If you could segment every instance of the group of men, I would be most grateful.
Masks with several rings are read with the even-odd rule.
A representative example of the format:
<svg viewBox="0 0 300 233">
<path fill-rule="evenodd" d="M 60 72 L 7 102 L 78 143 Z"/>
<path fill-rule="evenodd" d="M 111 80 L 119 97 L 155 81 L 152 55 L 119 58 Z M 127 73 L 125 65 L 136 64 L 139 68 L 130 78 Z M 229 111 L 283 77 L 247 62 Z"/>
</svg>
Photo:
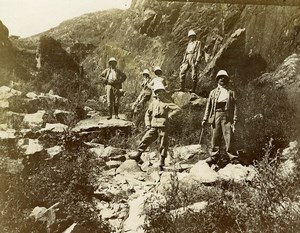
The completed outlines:
<svg viewBox="0 0 300 233">
<path fill-rule="evenodd" d="M 151 79 L 149 70 L 145 69 L 142 73 L 143 78 L 142 85 L 142 90 L 136 101 L 132 104 L 132 110 L 135 111 L 144 108 L 152 96 L 152 101 L 147 109 L 145 116 L 145 123 L 147 130 L 138 147 L 138 152 L 130 158 L 142 164 L 141 155 L 158 137 L 159 139 L 160 165 L 159 163 L 160 170 L 163 170 L 168 149 L 168 130 L 171 118 L 181 110 L 179 107 L 166 97 L 166 88 L 167 84 L 162 75 L 163 73 L 160 67 L 156 66 L 154 70 L 155 77 Z M 212 149 L 211 156 L 206 160 L 209 165 L 216 164 L 221 157 L 220 149 L 223 135 L 226 146 L 226 150 L 228 157 L 231 161 L 237 158 L 233 143 L 233 136 L 237 120 L 236 93 L 228 88 L 229 76 L 225 70 L 220 70 L 216 76 L 217 87 L 210 92 L 202 122 L 203 127 L 208 123 L 212 128 Z M 116 58 L 111 57 L 108 61 L 109 67 L 103 71 L 101 75 L 105 80 L 109 112 L 108 121 L 112 118 L 113 108 L 115 114 L 115 118 L 118 119 L 119 102 L 120 98 L 123 94 L 122 83 L 126 80 L 126 76 L 123 72 L 116 68 L 117 64 Z M 196 34 L 192 29 L 188 33 L 189 40 L 180 69 L 180 77 L 181 91 L 185 91 L 185 79 L 187 71 L 190 69 L 193 82 L 192 92 L 195 92 L 198 80 L 198 66 L 202 57 L 201 42 L 196 39 Z"/>
</svg>

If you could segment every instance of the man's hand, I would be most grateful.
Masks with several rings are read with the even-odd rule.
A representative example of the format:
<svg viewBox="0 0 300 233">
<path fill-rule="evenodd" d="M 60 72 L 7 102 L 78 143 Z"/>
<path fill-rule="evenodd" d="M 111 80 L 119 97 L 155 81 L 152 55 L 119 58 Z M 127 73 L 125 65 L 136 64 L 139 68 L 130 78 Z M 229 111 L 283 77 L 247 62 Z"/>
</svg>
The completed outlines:
<svg viewBox="0 0 300 233">
<path fill-rule="evenodd" d="M 145 129 L 150 130 L 151 128 L 151 126 L 149 125 L 145 127 L 147 128 Z"/>
<path fill-rule="evenodd" d="M 206 119 L 205 121 L 204 119 L 201 124 L 204 128 L 205 127 L 207 123 Z"/>
</svg>

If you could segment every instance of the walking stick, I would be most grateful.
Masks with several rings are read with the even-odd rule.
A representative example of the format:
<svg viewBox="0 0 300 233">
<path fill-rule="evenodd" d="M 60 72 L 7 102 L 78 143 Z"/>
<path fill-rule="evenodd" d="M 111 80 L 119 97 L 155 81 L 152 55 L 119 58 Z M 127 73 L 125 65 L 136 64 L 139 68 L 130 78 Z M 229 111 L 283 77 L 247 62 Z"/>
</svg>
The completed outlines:
<svg viewBox="0 0 300 233">
<path fill-rule="evenodd" d="M 199 140 L 199 145 L 201 146 L 202 137 L 203 135 L 204 127 L 202 127 Z M 200 159 L 200 151 L 198 154 L 198 162 Z"/>
</svg>

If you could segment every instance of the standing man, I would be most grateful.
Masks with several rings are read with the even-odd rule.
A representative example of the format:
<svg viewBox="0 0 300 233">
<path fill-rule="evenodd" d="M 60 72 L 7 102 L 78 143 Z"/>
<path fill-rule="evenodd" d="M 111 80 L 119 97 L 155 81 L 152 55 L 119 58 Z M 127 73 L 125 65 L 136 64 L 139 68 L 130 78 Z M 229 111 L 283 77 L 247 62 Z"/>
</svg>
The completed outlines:
<svg viewBox="0 0 300 233">
<path fill-rule="evenodd" d="M 119 101 L 121 96 L 123 95 L 122 84 L 126 79 L 127 78 L 125 74 L 120 70 L 116 68 L 117 64 L 117 60 L 113 57 L 111 57 L 108 62 L 109 66 L 109 68 L 105 69 L 101 74 L 102 77 L 105 78 L 105 87 L 107 95 L 107 100 L 109 111 L 109 115 L 108 120 L 112 119 L 112 113 L 114 107 L 115 119 L 119 119 L 118 113 L 119 111 Z"/>
<path fill-rule="evenodd" d="M 201 54 L 201 42 L 198 40 L 196 40 L 196 34 L 193 30 L 189 30 L 188 35 L 189 41 L 182 63 L 180 67 L 180 77 L 181 91 L 185 91 L 185 81 L 186 73 L 190 68 L 191 70 L 191 74 L 193 82 L 192 91 L 193 92 L 195 92 L 197 86 L 198 78 L 198 74 L 197 67 L 200 62 Z"/>
<path fill-rule="evenodd" d="M 165 88 L 161 83 L 157 83 L 154 87 L 154 91 L 157 97 L 158 98 L 154 98 L 147 111 L 145 115 L 145 124 L 148 130 L 142 139 L 138 147 L 138 153 L 130 158 L 135 160 L 139 163 L 141 163 L 141 156 L 144 151 L 158 138 L 159 138 L 160 165 L 159 165 L 161 172 L 165 164 L 165 158 L 167 157 L 168 145 L 169 145 L 168 140 L 168 135 L 169 119 L 179 111 L 180 111 L 180 108 L 165 97 Z"/>
<path fill-rule="evenodd" d="M 216 80 L 218 84 L 218 87 L 212 90 L 209 95 L 203 120 L 201 125 L 204 126 L 208 122 L 212 127 L 212 150 L 211 157 L 206 160 L 208 164 L 215 164 L 220 156 L 220 148 L 223 135 L 225 141 L 227 154 L 230 160 L 237 158 L 236 153 L 234 149 L 233 142 L 233 136 L 237 120 L 237 112 L 235 92 L 228 88 L 229 76 L 225 70 L 220 70 L 216 76 Z"/>
<path fill-rule="evenodd" d="M 134 103 L 133 102 L 132 109 L 133 113 L 140 111 L 150 99 L 152 94 L 152 91 L 148 86 L 151 80 L 150 74 L 148 69 L 145 69 L 142 74 L 143 79 L 142 84 L 142 89 L 138 97 Z"/>
</svg>

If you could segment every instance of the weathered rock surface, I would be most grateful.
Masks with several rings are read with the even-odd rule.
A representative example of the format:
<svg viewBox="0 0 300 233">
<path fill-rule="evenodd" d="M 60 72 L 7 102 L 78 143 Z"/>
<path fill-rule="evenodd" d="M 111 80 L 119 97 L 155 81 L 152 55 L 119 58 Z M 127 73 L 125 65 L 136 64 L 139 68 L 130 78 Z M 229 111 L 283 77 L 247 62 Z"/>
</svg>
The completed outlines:
<svg viewBox="0 0 300 233">
<path fill-rule="evenodd" d="M 142 171 L 141 168 L 140 168 L 135 160 L 127 160 L 121 164 L 116 171 L 118 173 L 131 173 L 140 172 Z"/>
<path fill-rule="evenodd" d="M 36 130 L 41 128 L 44 122 L 44 118 L 46 111 L 44 110 L 39 110 L 38 112 L 31 114 L 26 114 L 23 119 L 22 126 L 25 128 L 30 128 Z"/>
<path fill-rule="evenodd" d="M 223 168 L 218 171 L 219 179 L 227 180 L 232 180 L 236 182 L 239 182 L 252 181 L 257 174 L 257 171 L 253 168 L 255 167 L 249 166 L 250 167 L 243 166 L 239 164 L 236 165 L 232 164 L 228 164 Z"/>
<path fill-rule="evenodd" d="M 205 161 L 200 161 L 197 163 L 191 168 L 189 177 L 185 177 L 185 179 L 190 178 L 202 183 L 213 183 L 217 181 L 219 176 L 218 177 L 218 173 L 211 168 Z"/>
</svg>

